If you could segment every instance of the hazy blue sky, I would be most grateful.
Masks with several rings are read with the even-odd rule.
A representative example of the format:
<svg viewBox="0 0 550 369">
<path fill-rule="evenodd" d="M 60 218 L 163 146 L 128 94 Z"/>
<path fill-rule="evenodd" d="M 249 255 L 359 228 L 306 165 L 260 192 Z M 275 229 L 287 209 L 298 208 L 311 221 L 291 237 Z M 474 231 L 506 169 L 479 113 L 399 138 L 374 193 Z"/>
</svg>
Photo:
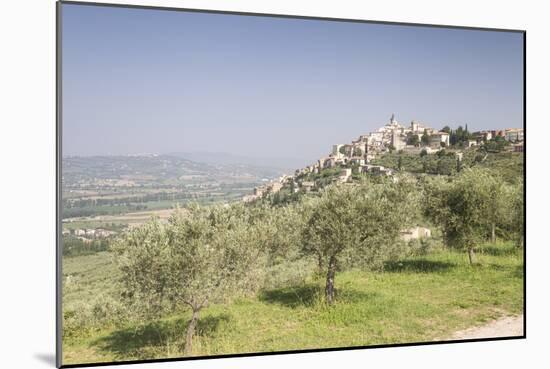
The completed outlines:
<svg viewBox="0 0 550 369">
<path fill-rule="evenodd" d="M 393 112 L 400 123 L 407 124 L 413 119 L 437 128 L 467 123 L 471 130 L 522 126 L 523 74 L 522 35 L 518 33 L 481 31 L 275 18 L 86 6 L 65 4 L 63 8 L 63 144 L 64 155 L 120 154 L 150 152 L 160 153 L 208 151 L 250 156 L 299 158 L 305 164 L 330 151 L 332 143 L 344 143 L 385 124 Z"/>
</svg>

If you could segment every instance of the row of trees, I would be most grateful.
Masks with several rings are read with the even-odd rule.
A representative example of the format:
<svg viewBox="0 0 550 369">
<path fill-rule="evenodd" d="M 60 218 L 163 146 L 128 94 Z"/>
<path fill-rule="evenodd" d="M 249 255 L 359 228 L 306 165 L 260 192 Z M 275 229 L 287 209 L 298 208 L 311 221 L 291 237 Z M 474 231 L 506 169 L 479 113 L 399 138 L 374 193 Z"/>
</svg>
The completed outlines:
<svg viewBox="0 0 550 369">
<path fill-rule="evenodd" d="M 449 126 L 445 126 L 441 131 L 445 132 L 449 134 L 449 141 L 450 145 L 455 146 L 462 146 L 467 145 L 468 140 L 472 139 L 472 134 L 468 130 L 467 124 L 466 127 L 459 126 L 456 130 L 452 130 Z M 422 145 L 423 146 L 429 146 L 431 137 L 426 128 L 423 133 L 420 137 L 416 134 L 411 133 L 410 131 L 407 135 L 406 140 L 407 145 L 410 145 L 418 147 Z M 445 146 L 443 142 L 441 146 Z"/>
<path fill-rule="evenodd" d="M 452 179 L 438 177 L 431 179 L 424 184 L 424 214 L 442 229 L 449 246 L 464 249 L 468 252 L 469 259 L 471 264 L 475 264 L 475 250 L 478 245 L 489 239 L 494 243 L 496 239 L 497 228 L 502 237 L 515 240 L 518 247 L 523 245 L 524 205 L 523 181 L 514 185 L 508 184 L 497 174 L 492 171 L 484 169 L 468 169 Z"/>
<path fill-rule="evenodd" d="M 63 238 L 63 256 L 75 256 L 86 255 L 109 250 L 110 243 L 109 239 L 93 240 L 85 241 L 74 236 L 68 236 Z"/>
<path fill-rule="evenodd" d="M 509 145 L 510 147 L 510 142 L 505 139 L 505 138 L 501 136 L 497 136 L 493 138 L 492 139 L 485 142 L 483 144 L 480 148 L 481 150 L 487 152 L 498 153 L 504 151 Z"/>
<path fill-rule="evenodd" d="M 316 195 L 302 197 L 297 202 L 274 207 L 265 202 L 248 205 L 237 204 L 202 207 L 196 205 L 177 210 L 166 225 L 154 220 L 127 233 L 113 246 L 121 271 L 125 297 L 136 303 L 142 313 L 150 317 L 158 316 L 167 311 L 187 307 L 193 314 L 185 330 L 185 355 L 191 354 L 193 337 L 201 310 L 211 302 L 223 301 L 242 293 L 252 293 L 261 287 L 262 274 L 268 266 L 300 258 L 309 258 L 317 263 L 318 269 L 325 277 L 325 297 L 328 304 L 335 303 L 336 272 L 353 267 L 381 269 L 386 261 L 404 256 L 408 252 L 407 245 L 399 239 L 401 230 L 417 223 L 423 215 L 441 227 L 449 245 L 467 250 L 473 264 L 475 246 L 489 237 L 491 228 L 505 229 L 516 235 L 522 234 L 522 186 L 505 185 L 498 177 L 486 170 L 467 170 L 455 177 L 415 179 L 404 175 L 397 182 L 387 178 L 363 179 L 358 183 L 329 186 Z"/>
<path fill-rule="evenodd" d="M 428 146 L 430 143 L 430 136 L 427 129 L 426 128 L 421 136 L 420 136 L 411 132 L 407 133 L 406 142 L 407 145 L 418 147 L 421 145 L 424 146 Z"/>
<path fill-rule="evenodd" d="M 334 284 L 336 271 L 351 266 L 380 267 L 386 259 L 400 255 L 397 244 L 400 229 L 413 219 L 415 198 L 410 183 L 384 181 L 379 183 L 364 183 L 348 186 L 330 186 L 317 197 L 308 197 L 299 202 L 285 206 L 273 207 L 261 202 L 251 206 L 238 203 L 232 205 L 203 207 L 196 205 L 177 210 L 166 225 L 154 220 L 123 235 L 113 246 L 121 270 L 124 289 L 123 296 L 136 304 L 140 313 L 148 317 L 157 317 L 168 310 L 178 309 L 187 306 L 193 315 L 186 329 L 185 354 L 191 354 L 193 336 L 201 310 L 211 302 L 218 302 L 245 292 L 253 292 L 261 286 L 262 273 L 271 265 L 293 258 L 309 258 L 317 262 L 319 269 L 326 273 L 326 300 L 330 305 L 334 300 Z"/>
<path fill-rule="evenodd" d="M 461 125 L 456 130 L 452 130 L 448 125 L 444 127 L 440 130 L 449 134 L 449 142 L 451 146 L 467 146 L 468 140 L 472 139 L 473 135 L 469 132 L 467 123 L 464 129 Z"/>
<path fill-rule="evenodd" d="M 110 215 L 119 214 L 127 212 L 132 212 L 145 210 L 149 207 L 145 204 L 123 204 L 125 205 L 107 206 L 90 207 L 78 208 L 74 207 L 70 208 L 62 208 L 62 218 L 84 217 L 102 215 Z"/>
<path fill-rule="evenodd" d="M 158 192 L 156 193 L 144 194 L 112 198 L 89 198 L 67 199 L 63 199 L 63 206 L 68 209 L 71 208 L 79 208 L 103 206 L 125 206 L 138 205 L 144 203 L 151 202 L 164 201 L 168 200 L 173 201 L 183 199 L 191 199 L 195 197 L 193 193 L 189 192 Z"/>
</svg>

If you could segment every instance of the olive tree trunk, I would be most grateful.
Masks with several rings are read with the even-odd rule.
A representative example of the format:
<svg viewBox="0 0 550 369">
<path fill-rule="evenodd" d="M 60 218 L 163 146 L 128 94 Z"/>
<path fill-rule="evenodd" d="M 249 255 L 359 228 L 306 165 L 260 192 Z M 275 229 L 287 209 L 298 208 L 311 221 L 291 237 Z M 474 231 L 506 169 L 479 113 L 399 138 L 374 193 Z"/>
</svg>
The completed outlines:
<svg viewBox="0 0 550 369">
<path fill-rule="evenodd" d="M 472 265 L 476 263 L 476 259 L 475 254 L 473 247 L 472 247 L 468 249 L 468 253 L 470 265 Z"/>
<path fill-rule="evenodd" d="M 494 221 L 491 225 L 491 242 L 494 244 L 496 241 L 495 228 L 495 224 Z"/>
<path fill-rule="evenodd" d="M 326 283 L 325 293 L 326 297 L 326 301 L 328 304 L 332 304 L 334 300 L 334 282 L 336 267 L 336 260 L 335 256 L 331 256 L 329 260 L 328 270 L 327 274 Z"/>
<path fill-rule="evenodd" d="M 322 274 L 324 267 L 323 259 L 323 255 L 319 253 L 317 257 L 318 257 L 318 271 L 319 275 L 323 275 Z"/>
<path fill-rule="evenodd" d="M 186 335 L 184 350 L 184 356 L 188 356 L 192 354 L 192 342 L 196 327 L 199 317 L 200 308 L 193 308 L 192 317 L 188 324 L 187 328 Z"/>
</svg>

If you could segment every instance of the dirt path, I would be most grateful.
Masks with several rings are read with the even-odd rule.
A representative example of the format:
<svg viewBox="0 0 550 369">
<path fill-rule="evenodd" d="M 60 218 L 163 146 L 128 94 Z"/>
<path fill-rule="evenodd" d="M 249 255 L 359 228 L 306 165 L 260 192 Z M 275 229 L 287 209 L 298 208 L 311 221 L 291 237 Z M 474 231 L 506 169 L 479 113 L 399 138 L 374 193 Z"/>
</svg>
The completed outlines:
<svg viewBox="0 0 550 369">
<path fill-rule="evenodd" d="M 523 313 L 522 315 L 506 317 L 495 320 L 483 326 L 469 328 L 465 330 L 455 332 L 450 338 L 453 339 L 463 339 L 486 338 L 496 337 L 517 336 L 523 335 Z"/>
</svg>

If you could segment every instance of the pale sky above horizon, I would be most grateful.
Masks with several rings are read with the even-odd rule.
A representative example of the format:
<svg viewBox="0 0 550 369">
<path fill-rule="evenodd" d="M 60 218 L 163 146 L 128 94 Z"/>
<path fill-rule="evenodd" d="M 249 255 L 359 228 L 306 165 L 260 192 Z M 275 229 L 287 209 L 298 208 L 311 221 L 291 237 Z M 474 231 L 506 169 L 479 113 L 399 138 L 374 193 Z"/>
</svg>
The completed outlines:
<svg viewBox="0 0 550 369">
<path fill-rule="evenodd" d="M 223 152 L 245 156 L 293 158 L 306 164 L 329 152 L 332 144 L 348 142 L 387 123 L 393 112 L 400 123 L 407 125 L 413 120 L 438 128 L 468 124 L 470 130 L 521 127 L 523 123 L 523 37 L 521 33 L 423 27 L 168 11 L 63 4 L 63 155 L 89 155 L 184 152 Z"/>
</svg>

